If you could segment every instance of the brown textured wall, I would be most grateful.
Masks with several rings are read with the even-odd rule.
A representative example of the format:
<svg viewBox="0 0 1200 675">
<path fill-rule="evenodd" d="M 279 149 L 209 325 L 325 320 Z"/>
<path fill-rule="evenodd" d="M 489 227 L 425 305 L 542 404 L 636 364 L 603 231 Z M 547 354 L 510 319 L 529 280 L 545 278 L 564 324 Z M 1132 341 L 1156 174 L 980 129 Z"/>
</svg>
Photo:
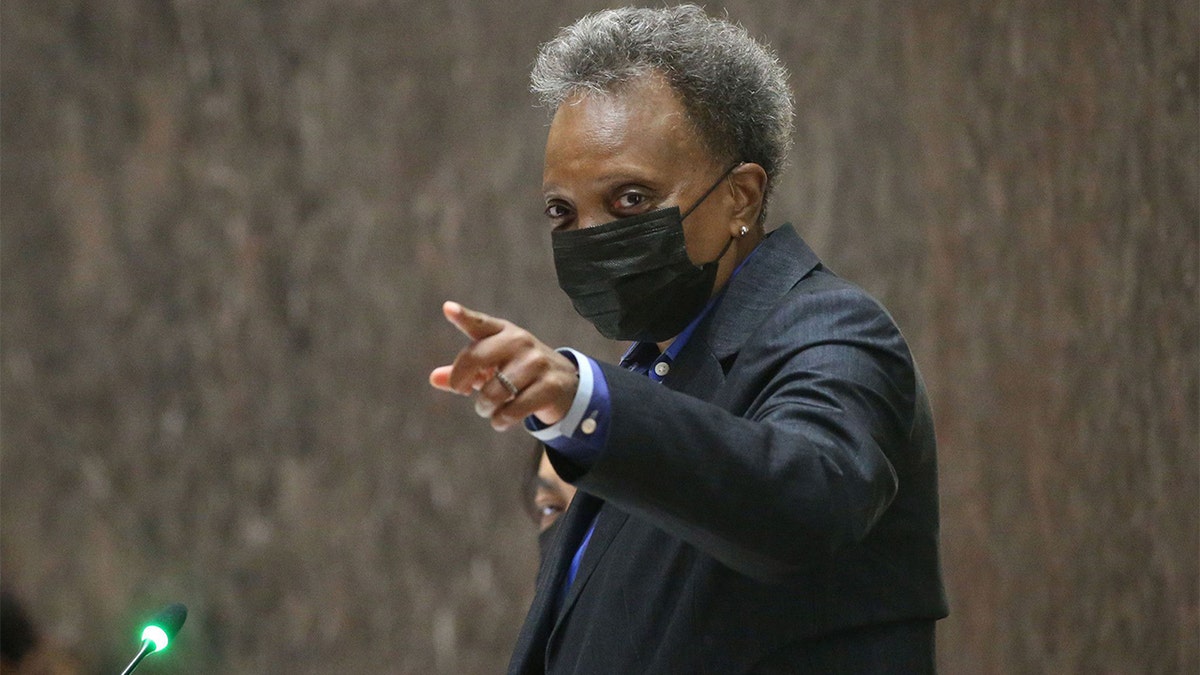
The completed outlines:
<svg viewBox="0 0 1200 675">
<path fill-rule="evenodd" d="M 527 601 L 537 554 L 516 497 L 527 441 L 518 433 L 494 435 L 458 401 L 428 390 L 426 376 L 460 341 L 439 319 L 439 301 L 452 297 L 522 322 L 553 344 L 571 343 L 605 357 L 614 353 L 575 318 L 555 287 L 538 200 L 543 119 L 524 89 L 535 46 L 594 3 L 500 3 L 15 0 L 0 5 L 0 420 L 0 584 L 21 594 L 48 636 L 79 654 L 92 670 L 119 670 L 139 616 L 177 598 L 193 612 L 174 652 L 146 672 L 493 672 L 501 668 Z M 730 2 L 729 14 L 776 46 L 793 72 L 799 112 L 794 160 L 779 189 L 775 216 L 793 220 L 832 267 L 882 298 L 905 329 L 932 389 L 941 445 L 945 565 L 953 616 L 941 624 L 939 656 L 945 672 L 1191 672 L 1197 668 L 1200 487 L 1198 264 L 1198 16 L 1196 2 Z"/>
</svg>

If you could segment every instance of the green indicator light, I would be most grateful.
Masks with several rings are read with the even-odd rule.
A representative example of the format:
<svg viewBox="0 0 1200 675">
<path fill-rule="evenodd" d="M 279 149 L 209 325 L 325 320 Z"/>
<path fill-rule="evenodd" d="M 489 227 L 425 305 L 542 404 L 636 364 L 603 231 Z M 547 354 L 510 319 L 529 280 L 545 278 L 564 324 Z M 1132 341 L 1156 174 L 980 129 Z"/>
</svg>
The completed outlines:
<svg viewBox="0 0 1200 675">
<path fill-rule="evenodd" d="M 142 634 L 143 643 L 147 641 L 154 643 L 154 652 L 161 651 L 167 647 L 169 641 L 166 632 L 161 628 L 155 625 L 150 625 L 145 628 Z"/>
</svg>

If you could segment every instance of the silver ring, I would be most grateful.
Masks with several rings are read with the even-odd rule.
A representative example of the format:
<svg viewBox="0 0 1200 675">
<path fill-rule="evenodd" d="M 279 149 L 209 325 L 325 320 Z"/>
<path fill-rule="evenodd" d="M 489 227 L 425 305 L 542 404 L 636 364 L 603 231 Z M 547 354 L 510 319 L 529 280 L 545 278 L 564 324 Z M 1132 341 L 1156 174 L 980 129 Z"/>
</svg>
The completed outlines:
<svg viewBox="0 0 1200 675">
<path fill-rule="evenodd" d="M 497 370 L 494 376 L 497 381 L 510 393 L 510 400 L 517 397 L 520 391 L 512 381 L 501 371 Z"/>
</svg>

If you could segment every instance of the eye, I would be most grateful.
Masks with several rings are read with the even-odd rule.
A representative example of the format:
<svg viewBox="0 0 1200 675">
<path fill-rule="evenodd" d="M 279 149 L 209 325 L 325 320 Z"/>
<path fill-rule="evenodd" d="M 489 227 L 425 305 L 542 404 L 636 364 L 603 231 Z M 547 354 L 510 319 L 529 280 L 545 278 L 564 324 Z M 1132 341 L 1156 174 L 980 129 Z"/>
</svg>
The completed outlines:
<svg viewBox="0 0 1200 675">
<path fill-rule="evenodd" d="M 544 212 L 547 217 L 553 220 L 559 220 L 565 218 L 569 215 L 570 211 L 564 204 L 557 202 L 552 202 L 546 205 L 546 208 Z"/>
<path fill-rule="evenodd" d="M 565 510 L 567 505 L 565 500 L 560 496 L 548 490 L 540 489 L 535 498 L 535 509 L 539 522 L 540 528 L 544 529 L 554 522 Z"/>
<path fill-rule="evenodd" d="M 544 211 L 544 215 L 551 220 L 555 229 L 561 228 L 567 225 L 573 217 L 573 213 L 569 207 L 563 203 L 558 201 L 550 201 L 547 205 Z"/>
<path fill-rule="evenodd" d="M 633 210 L 642 205 L 648 200 L 648 197 L 643 193 L 632 190 L 628 190 L 618 195 L 614 204 L 617 211 L 626 211 Z"/>
</svg>

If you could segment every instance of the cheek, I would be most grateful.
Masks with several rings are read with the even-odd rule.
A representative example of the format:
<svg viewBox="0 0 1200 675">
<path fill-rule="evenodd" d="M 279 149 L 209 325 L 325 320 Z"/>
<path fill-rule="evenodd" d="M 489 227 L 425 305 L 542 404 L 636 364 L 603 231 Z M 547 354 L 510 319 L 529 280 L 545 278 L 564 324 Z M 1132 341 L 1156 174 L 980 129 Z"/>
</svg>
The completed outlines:
<svg viewBox="0 0 1200 675">
<path fill-rule="evenodd" d="M 686 246 L 689 258 L 697 265 L 702 265 L 716 260 L 729 240 L 729 236 L 725 224 L 712 217 L 704 218 L 698 217 L 701 213 L 695 213 L 684 221 L 684 230 Z"/>
</svg>

